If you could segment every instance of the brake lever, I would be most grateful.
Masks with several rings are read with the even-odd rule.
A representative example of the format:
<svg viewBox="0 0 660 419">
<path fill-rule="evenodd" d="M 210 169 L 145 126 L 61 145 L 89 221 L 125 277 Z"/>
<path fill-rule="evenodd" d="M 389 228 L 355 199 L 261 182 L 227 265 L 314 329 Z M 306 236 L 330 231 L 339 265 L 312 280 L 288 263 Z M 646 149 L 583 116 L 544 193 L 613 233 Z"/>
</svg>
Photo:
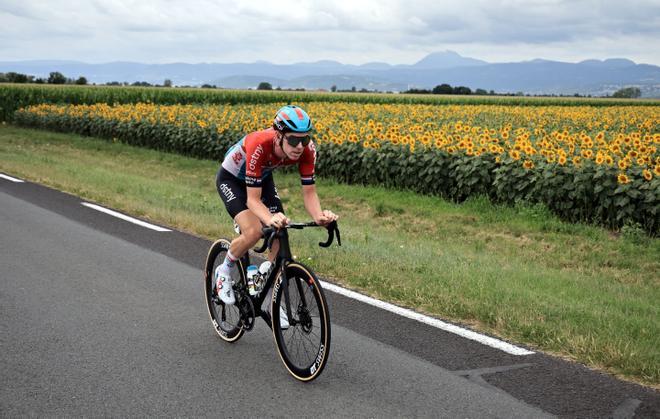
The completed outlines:
<svg viewBox="0 0 660 419">
<path fill-rule="evenodd" d="M 266 249 L 271 247 L 273 239 L 275 235 L 276 231 L 271 227 L 266 227 L 262 229 L 262 233 L 264 237 L 263 245 L 259 248 L 254 248 L 253 251 L 259 253 L 263 253 Z"/>
</svg>

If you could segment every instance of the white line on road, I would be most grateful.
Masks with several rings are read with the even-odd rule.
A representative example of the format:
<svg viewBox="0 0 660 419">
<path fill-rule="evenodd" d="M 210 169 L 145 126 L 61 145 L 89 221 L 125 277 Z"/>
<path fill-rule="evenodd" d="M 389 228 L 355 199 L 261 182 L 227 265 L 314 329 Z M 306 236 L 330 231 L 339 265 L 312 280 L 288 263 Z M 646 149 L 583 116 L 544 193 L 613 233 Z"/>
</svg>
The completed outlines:
<svg viewBox="0 0 660 419">
<path fill-rule="evenodd" d="M 171 231 L 171 230 L 151 224 L 145 222 L 131 217 L 109 209 L 90 203 L 82 202 L 82 205 L 110 215 L 150 229 L 161 232 L 167 232 Z"/>
<path fill-rule="evenodd" d="M 535 353 L 500 340 L 484 335 L 475 332 L 431 317 L 378 300 L 321 280 L 322 287 L 328 290 L 402 316 L 460 336 L 503 351 L 513 355 L 530 355 Z M 82 205 L 105 213 L 150 229 L 166 232 L 171 230 L 144 222 L 109 209 L 94 204 L 83 202 Z"/>
<path fill-rule="evenodd" d="M 503 341 L 471 331 L 449 323 L 406 309 L 397 306 L 392 304 L 380 301 L 375 299 L 321 280 L 321 286 L 325 289 L 362 302 L 423 323 L 480 343 L 503 351 L 513 355 L 529 355 L 534 354 L 534 352 L 515 346 Z"/>
<path fill-rule="evenodd" d="M 6 175 L 0 173 L 0 178 L 3 178 L 10 181 L 17 183 L 24 183 L 24 181 L 20 179 L 14 178 L 10 176 Z"/>
</svg>

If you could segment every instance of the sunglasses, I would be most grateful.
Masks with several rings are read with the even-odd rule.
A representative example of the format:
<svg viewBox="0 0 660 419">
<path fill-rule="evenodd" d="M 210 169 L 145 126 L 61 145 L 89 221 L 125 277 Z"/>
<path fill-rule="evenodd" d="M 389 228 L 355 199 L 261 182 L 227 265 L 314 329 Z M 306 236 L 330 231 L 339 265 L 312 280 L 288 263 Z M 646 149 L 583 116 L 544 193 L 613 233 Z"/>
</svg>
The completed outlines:
<svg viewBox="0 0 660 419">
<path fill-rule="evenodd" d="M 289 145 L 293 147 L 297 147 L 299 145 L 298 144 L 302 143 L 303 147 L 305 147 L 310 143 L 311 139 L 309 135 L 301 136 L 288 136 L 284 135 L 284 137 Z"/>
</svg>

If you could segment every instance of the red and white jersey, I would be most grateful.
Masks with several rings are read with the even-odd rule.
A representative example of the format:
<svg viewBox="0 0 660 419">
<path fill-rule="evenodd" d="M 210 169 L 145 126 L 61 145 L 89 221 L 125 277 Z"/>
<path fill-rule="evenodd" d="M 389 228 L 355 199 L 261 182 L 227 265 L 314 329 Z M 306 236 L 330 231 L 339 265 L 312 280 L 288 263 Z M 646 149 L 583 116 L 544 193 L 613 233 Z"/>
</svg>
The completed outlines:
<svg viewBox="0 0 660 419">
<path fill-rule="evenodd" d="M 247 186 L 261 187 L 262 179 L 269 175 L 276 167 L 298 164 L 302 185 L 308 185 L 314 184 L 315 180 L 314 174 L 316 158 L 316 150 L 312 140 L 305 148 L 299 160 L 292 160 L 288 158 L 281 159 L 275 155 L 274 151 L 277 134 L 274 129 L 270 128 L 265 130 L 251 133 L 245 136 L 228 150 L 222 163 L 223 168 L 241 180 L 245 182 Z"/>
</svg>

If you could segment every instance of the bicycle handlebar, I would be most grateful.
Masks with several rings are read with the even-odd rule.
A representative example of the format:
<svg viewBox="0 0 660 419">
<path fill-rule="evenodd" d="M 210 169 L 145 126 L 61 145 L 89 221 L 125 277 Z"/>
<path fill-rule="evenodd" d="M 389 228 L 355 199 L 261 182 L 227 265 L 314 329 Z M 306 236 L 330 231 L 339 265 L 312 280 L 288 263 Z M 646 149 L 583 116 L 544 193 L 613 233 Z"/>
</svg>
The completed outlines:
<svg viewBox="0 0 660 419">
<path fill-rule="evenodd" d="M 337 222 L 333 221 L 326 226 L 319 225 L 312 221 L 313 222 L 299 223 L 291 223 L 284 227 L 284 229 L 302 229 L 308 227 L 324 227 L 328 229 L 328 238 L 326 242 L 319 242 L 319 246 L 327 248 L 331 245 L 336 234 L 338 246 L 341 246 L 341 240 Z M 278 229 L 270 226 L 262 228 L 262 235 L 264 239 L 263 245 L 259 248 L 252 249 L 258 253 L 263 253 L 266 249 L 271 247 L 272 242 L 281 229 Z"/>
</svg>

